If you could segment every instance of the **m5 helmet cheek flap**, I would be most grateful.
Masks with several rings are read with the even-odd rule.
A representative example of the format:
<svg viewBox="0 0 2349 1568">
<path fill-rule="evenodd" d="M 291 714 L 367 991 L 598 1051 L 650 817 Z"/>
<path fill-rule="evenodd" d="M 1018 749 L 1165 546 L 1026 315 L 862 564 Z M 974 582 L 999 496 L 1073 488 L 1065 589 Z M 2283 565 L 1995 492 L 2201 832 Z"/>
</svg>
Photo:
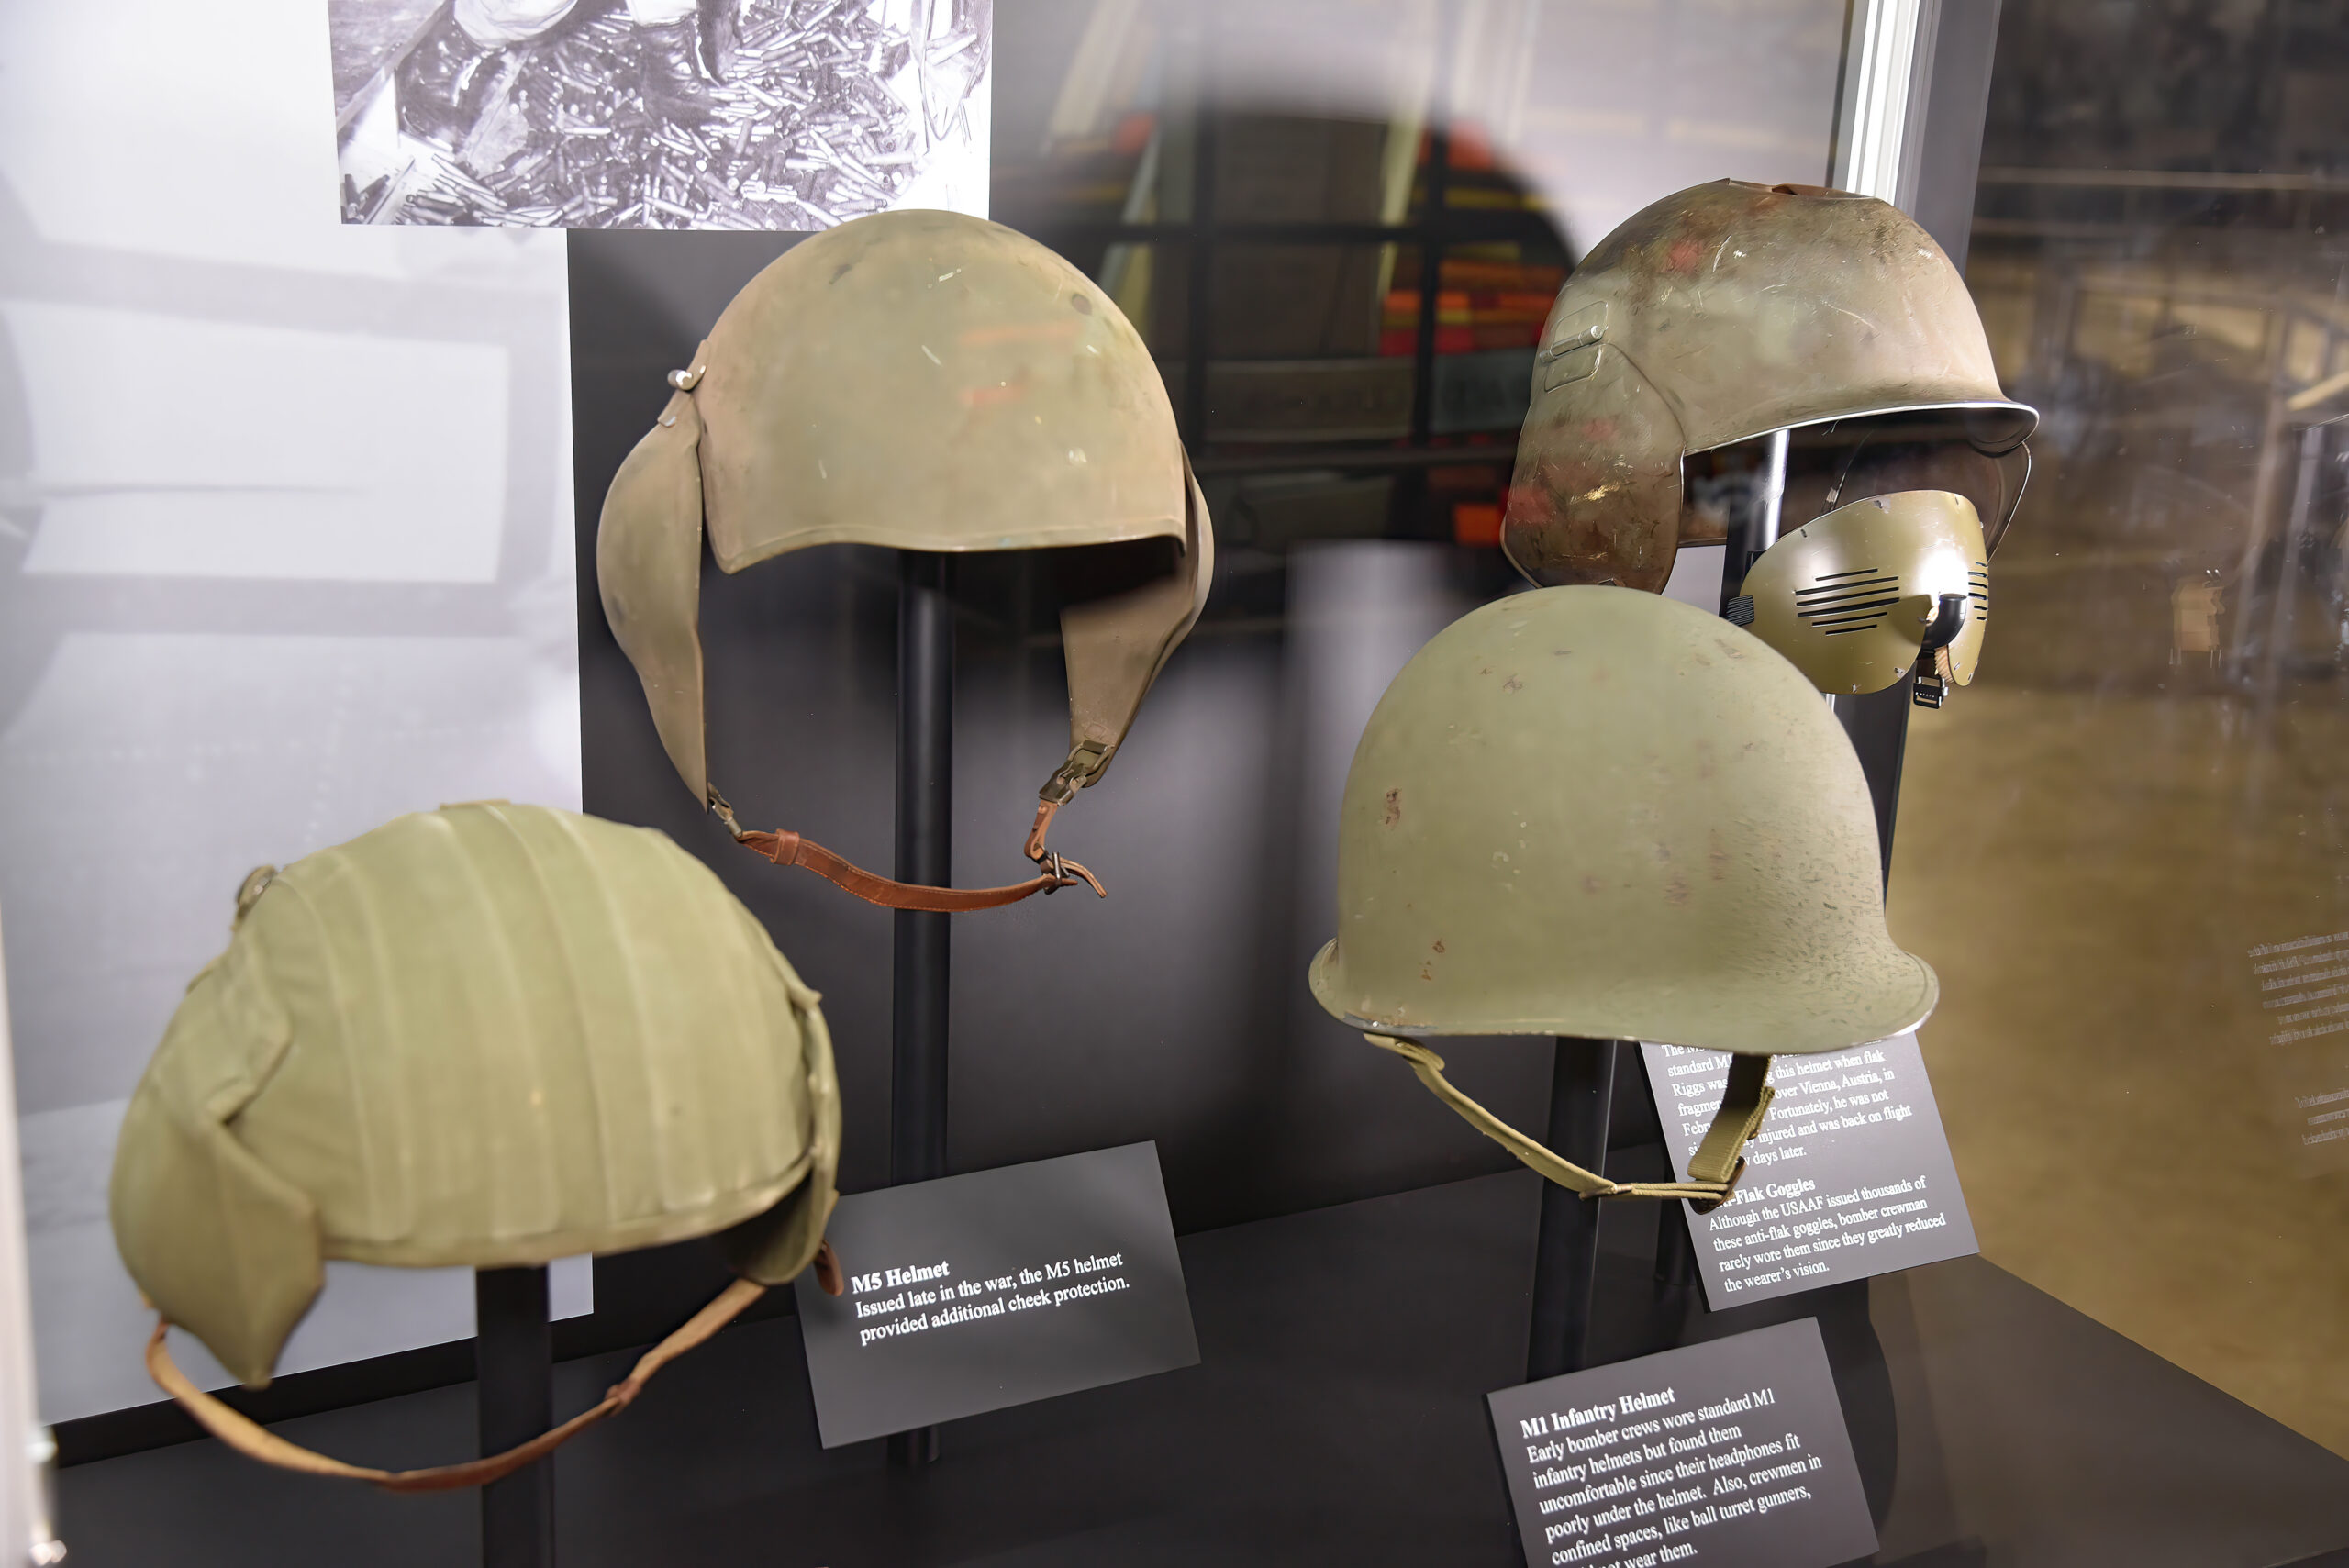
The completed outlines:
<svg viewBox="0 0 2349 1568">
<path fill-rule="evenodd" d="M 1068 604 L 1061 617 L 1070 702 L 1072 763 L 1083 767 L 1083 776 L 1066 767 L 1044 786 L 1047 804 L 1060 790 L 1063 802 L 1077 788 L 1099 781 L 1137 717 L 1141 703 L 1169 658 L 1197 623 L 1212 581 L 1214 535 L 1203 495 L 1186 459 L 1186 533 L 1178 570 L 1121 594 Z"/>
<path fill-rule="evenodd" d="M 704 523 L 699 445 L 703 428 L 693 397 L 678 390 L 657 421 L 624 461 L 607 495 L 596 538 L 597 584 L 607 624 L 639 674 L 662 743 L 684 783 L 699 801 L 710 799 L 707 763 L 703 655 L 698 621 Z"/>
</svg>

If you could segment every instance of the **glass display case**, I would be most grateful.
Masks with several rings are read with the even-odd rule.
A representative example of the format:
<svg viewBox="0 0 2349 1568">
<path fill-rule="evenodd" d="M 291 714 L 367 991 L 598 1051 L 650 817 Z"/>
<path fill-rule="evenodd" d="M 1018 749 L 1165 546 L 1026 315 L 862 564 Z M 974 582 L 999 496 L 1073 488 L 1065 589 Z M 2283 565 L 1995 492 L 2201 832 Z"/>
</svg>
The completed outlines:
<svg viewBox="0 0 2349 1568">
<path fill-rule="evenodd" d="M 0 1223 L 0 1421 L 33 1412 L 29 1462 L 0 1470 L 1 1558 L 82 1563 L 1163 1562 L 2276 1565 L 2349 1561 L 2349 930 L 2339 817 L 2349 623 L 2349 18 L 2306 0 L 2204 6 L 2067 0 L 337 0 L 230 19 L 135 5 L 1 19 L 0 373 L 0 870 L 24 1288 Z"/>
</svg>

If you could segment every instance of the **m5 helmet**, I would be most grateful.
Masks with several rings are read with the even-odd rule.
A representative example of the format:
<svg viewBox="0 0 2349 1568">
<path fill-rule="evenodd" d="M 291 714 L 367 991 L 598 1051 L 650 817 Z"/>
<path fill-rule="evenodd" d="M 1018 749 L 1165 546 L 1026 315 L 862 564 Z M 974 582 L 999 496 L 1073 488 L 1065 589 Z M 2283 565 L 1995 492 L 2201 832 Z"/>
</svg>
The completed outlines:
<svg viewBox="0 0 2349 1568">
<path fill-rule="evenodd" d="M 1809 681 L 1779 654 L 1718 618 L 1672 599 L 1612 587 L 1563 587 L 1508 595 L 1475 610 L 1434 637 L 1392 682 L 1366 726 L 1348 774 L 1339 820 L 1338 933 L 1311 964 L 1310 985 L 1325 1009 L 1409 1062 L 1430 1090 L 1534 1169 L 1584 1195 L 1725 1199 L 1766 1106 L 1769 1056 L 1841 1051 L 1913 1029 L 1939 995 L 1933 970 L 1892 942 L 1885 925 L 1876 830 L 1867 786 L 1850 742 Z M 1734 1053 L 1725 1101 L 1684 1184 L 1616 1184 L 1571 1164 L 1454 1090 L 1419 1036 L 1511 1035 L 1641 1040 Z"/>
<path fill-rule="evenodd" d="M 1052 813 L 1105 773 L 1157 673 L 1199 616 L 1212 576 L 1213 533 L 1157 369 L 1142 339 L 1104 291 L 1051 250 L 1007 228 L 950 212 L 906 211 L 863 217 L 800 242 L 747 284 L 717 321 L 656 423 L 621 466 L 605 499 L 597 542 L 597 580 L 609 625 L 640 676 L 662 744 L 688 791 L 720 815 L 739 840 L 782 864 L 802 864 L 880 904 L 951 911 L 985 907 L 1092 877 L 1043 848 Z M 841 541 L 941 553 L 1119 545 L 1133 556 L 1117 591 L 1063 610 L 1073 747 L 1043 787 L 1026 850 L 1041 874 L 1013 887 L 963 891 L 907 887 L 861 871 L 794 833 L 746 832 L 708 776 L 698 602 L 704 530 L 719 568 L 732 573 L 796 550 Z"/>
<path fill-rule="evenodd" d="M 406 815 L 344 844 L 247 878 L 229 944 L 191 984 L 125 1113 L 110 1188 L 112 1227 L 127 1269 L 161 1316 L 147 1358 L 156 1380 L 206 1427 L 253 1458 L 406 1491 L 479 1484 L 503 1474 L 629 1402 L 658 1366 L 813 1262 L 832 1275 L 822 1232 L 834 1203 L 841 1116 L 830 1045 L 817 997 L 712 872 L 662 834 L 560 810 L 497 802 Z M 286 1339 L 321 1290 L 326 1259 L 413 1268 L 531 1266 L 566 1256 L 629 1251 L 701 1236 L 716 1236 L 740 1278 L 597 1406 L 529 1445 L 469 1464 L 396 1473 L 348 1465 L 287 1444 L 198 1389 L 170 1362 L 164 1328 L 185 1328 L 247 1386 L 266 1385 Z"/>
</svg>

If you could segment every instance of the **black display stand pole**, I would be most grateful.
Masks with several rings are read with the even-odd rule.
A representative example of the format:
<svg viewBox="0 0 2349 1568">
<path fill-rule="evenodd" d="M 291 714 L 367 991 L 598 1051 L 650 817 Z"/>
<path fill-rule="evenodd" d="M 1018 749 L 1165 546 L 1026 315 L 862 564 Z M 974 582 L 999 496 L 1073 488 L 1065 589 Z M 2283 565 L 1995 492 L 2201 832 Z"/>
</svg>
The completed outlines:
<svg viewBox="0 0 2349 1568">
<path fill-rule="evenodd" d="M 952 767 L 954 642 L 947 555 L 900 550 L 895 875 L 900 882 L 936 886 L 951 885 Z M 948 1029 L 951 915 L 899 911 L 893 916 L 891 1184 L 929 1181 L 947 1174 Z M 918 1470 L 937 1458 L 937 1428 L 921 1428 L 889 1437 L 889 1458 L 896 1466 Z"/>
<path fill-rule="evenodd" d="M 475 1280 L 479 1450 L 484 1457 L 529 1440 L 552 1427 L 551 1342 L 548 1272 L 544 1265 L 476 1270 Z M 482 1568 L 554 1568 L 553 1466 L 547 1457 L 481 1489 Z"/>
<path fill-rule="evenodd" d="M 1600 1204 L 1546 1180 L 1542 1194 L 1528 1357 L 1528 1382 L 1583 1369 L 1595 1291 Z M 1603 1175 L 1617 1059 L 1617 1042 L 1562 1037 L 1556 1039 L 1547 1134 L 1548 1146 L 1567 1161 Z"/>
</svg>

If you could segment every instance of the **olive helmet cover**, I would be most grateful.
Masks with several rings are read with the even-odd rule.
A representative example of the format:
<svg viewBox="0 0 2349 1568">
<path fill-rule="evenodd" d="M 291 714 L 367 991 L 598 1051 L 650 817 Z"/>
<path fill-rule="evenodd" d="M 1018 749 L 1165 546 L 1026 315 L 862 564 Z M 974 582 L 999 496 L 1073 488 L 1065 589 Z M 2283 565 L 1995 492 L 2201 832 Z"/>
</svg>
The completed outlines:
<svg viewBox="0 0 2349 1568">
<path fill-rule="evenodd" d="M 1767 1057 L 1840 1051 L 1910 1030 L 1933 1009 L 1939 986 L 1932 969 L 1892 942 L 1885 924 L 1876 829 L 1866 782 L 1848 740 L 1807 678 L 1771 648 L 1685 603 L 1619 588 L 1584 586 L 1520 592 L 1475 610 L 1431 639 L 1391 683 L 1367 724 L 1348 773 L 1338 821 L 1338 933 L 1311 963 L 1310 986 L 1325 1009 L 1407 1059 L 1436 1095 L 1534 1168 L 1590 1195 L 1723 1196 L 1767 1102 Z M 1640 1040 L 1735 1053 L 1730 1095 L 1687 1184 L 1613 1184 L 1569 1164 L 1456 1093 L 1417 1036 L 1521 1035 Z"/>
<path fill-rule="evenodd" d="M 1959 415 L 1984 453 L 2014 451 L 2034 428 L 2038 415 L 2000 390 L 1985 330 L 1963 278 L 1930 234 L 1899 209 L 1875 198 L 1822 188 L 1721 181 L 1682 191 L 1643 208 L 1600 241 L 1564 283 L 1545 323 L 1501 536 L 1505 554 L 1537 584 L 1608 584 L 1660 592 L 1683 539 L 1683 457 L 1787 428 L 1929 409 Z"/>
<path fill-rule="evenodd" d="M 761 1285 L 787 1282 L 816 1258 L 835 1195 L 841 1116 L 829 1039 L 814 993 L 711 871 L 661 834 L 553 808 L 481 802 L 404 816 L 355 840 L 247 879 L 229 945 L 191 984 L 125 1114 L 110 1188 L 112 1227 L 128 1271 L 164 1319 L 191 1330 L 248 1387 L 266 1385 L 286 1338 L 317 1296 L 327 1258 L 411 1267 L 522 1265 L 717 1234 L 739 1273 Z"/>
<path fill-rule="evenodd" d="M 688 791 L 736 825 L 708 777 L 699 603 L 702 539 L 729 574 L 792 550 L 838 541 L 943 553 L 1163 541 L 1142 583 L 1063 610 L 1073 748 L 1046 786 L 1027 851 L 1051 873 L 1041 837 L 1052 810 L 1103 775 L 1160 670 L 1197 618 L 1212 578 L 1213 534 L 1158 369 L 1140 334 L 1097 284 L 1042 245 L 998 224 L 944 211 L 901 211 L 863 217 L 803 240 L 751 280 L 719 317 L 654 426 L 623 463 L 606 495 L 597 540 L 597 578 L 608 623 L 640 674 L 662 742 Z M 735 831 L 779 863 L 796 849 L 796 837 Z M 867 896 L 890 885 L 862 873 L 832 878 Z M 827 851 L 796 861 L 833 877 Z"/>
</svg>

